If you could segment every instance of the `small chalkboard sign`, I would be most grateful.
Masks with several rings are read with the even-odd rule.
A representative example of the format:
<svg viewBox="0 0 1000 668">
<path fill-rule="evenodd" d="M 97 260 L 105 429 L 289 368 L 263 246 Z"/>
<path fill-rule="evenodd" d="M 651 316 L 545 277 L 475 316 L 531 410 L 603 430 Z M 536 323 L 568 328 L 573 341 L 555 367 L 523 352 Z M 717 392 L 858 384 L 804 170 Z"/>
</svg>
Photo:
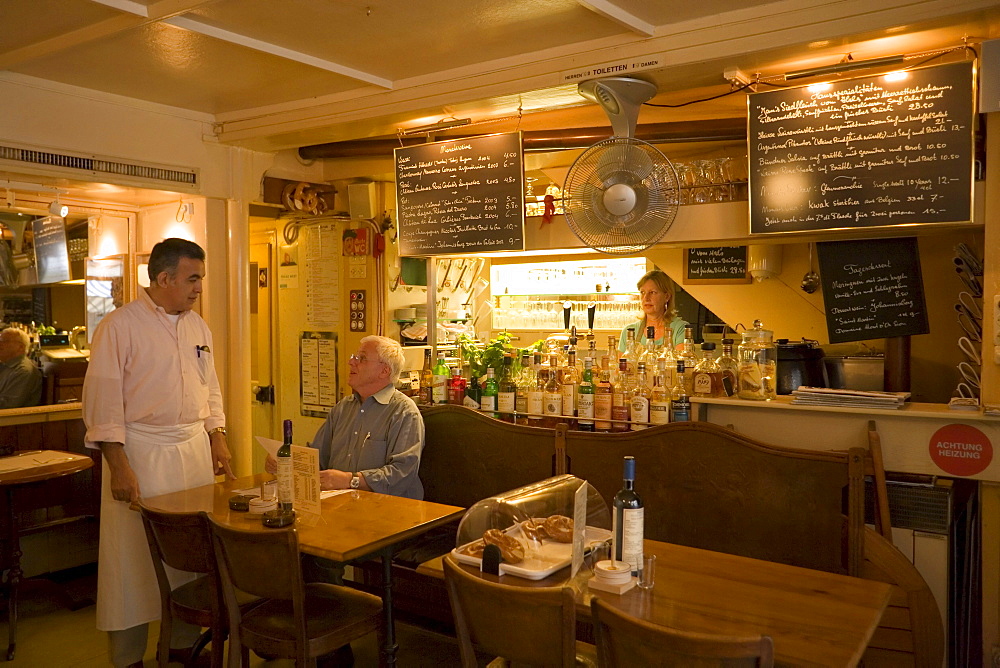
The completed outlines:
<svg viewBox="0 0 1000 668">
<path fill-rule="evenodd" d="M 845 241 L 818 243 L 817 247 L 829 338 L 831 343 L 924 334 L 929 332 L 929 328 L 916 238 Z"/>
<path fill-rule="evenodd" d="M 968 61 L 830 83 L 757 93 L 749 97 L 750 221 L 752 234 L 970 221 L 972 216 L 973 143 L 974 122 L 973 63 Z"/>
<path fill-rule="evenodd" d="M 684 280 L 684 284 L 731 284 L 750 283 L 751 279 L 747 267 L 747 246 L 724 246 L 722 247 L 688 248 L 686 252 L 686 258 Z"/>
<path fill-rule="evenodd" d="M 32 220 L 33 242 L 37 273 L 37 279 L 39 283 L 53 283 L 71 280 L 65 221 L 60 217 L 45 217 Z"/>
<path fill-rule="evenodd" d="M 510 133 L 438 142 L 395 150 L 399 252 L 401 256 L 421 256 L 519 250 L 524 249 L 524 180 L 521 133 Z"/>
</svg>

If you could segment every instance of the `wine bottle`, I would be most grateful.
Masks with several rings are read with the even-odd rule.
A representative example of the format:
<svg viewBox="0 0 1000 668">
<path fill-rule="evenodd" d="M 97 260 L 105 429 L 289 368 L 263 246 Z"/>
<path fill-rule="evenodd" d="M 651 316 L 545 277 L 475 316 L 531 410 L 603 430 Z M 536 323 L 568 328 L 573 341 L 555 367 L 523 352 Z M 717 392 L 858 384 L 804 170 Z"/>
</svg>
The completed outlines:
<svg viewBox="0 0 1000 668">
<path fill-rule="evenodd" d="M 438 361 L 433 369 L 432 380 L 432 396 L 434 404 L 444 404 L 448 403 L 447 387 L 447 382 L 450 375 L 447 365 L 445 363 L 445 353 L 442 351 L 438 353 Z"/>
<path fill-rule="evenodd" d="M 495 376 L 495 371 L 491 366 L 487 370 L 487 379 L 482 389 L 481 398 L 480 409 L 485 412 L 491 417 L 498 417 L 496 413 L 497 407 L 498 385 Z"/>
<path fill-rule="evenodd" d="M 641 567 L 643 550 L 644 514 L 643 502 L 634 489 L 635 471 L 635 461 L 633 456 L 624 456 L 623 486 L 613 498 L 613 535 L 615 550 L 614 559 L 630 564 L 633 575 L 637 575 Z"/>
<path fill-rule="evenodd" d="M 283 442 L 277 452 L 277 472 L 279 509 L 283 511 L 291 511 L 293 507 L 293 497 L 294 491 L 292 458 L 291 453 L 293 421 L 287 418 L 283 423 Z"/>
<path fill-rule="evenodd" d="M 592 360 L 588 357 L 584 363 L 584 368 L 583 377 L 578 388 L 577 401 L 578 427 L 580 431 L 595 431 L 595 424 L 593 419 L 595 415 L 595 387 L 593 381 Z"/>
<path fill-rule="evenodd" d="M 420 403 L 431 406 L 434 402 L 433 393 L 433 368 L 431 356 L 431 348 L 424 349 L 424 360 L 420 380 Z"/>
<path fill-rule="evenodd" d="M 513 359 L 510 354 L 506 354 L 503 359 L 501 374 L 498 384 L 497 407 L 499 411 L 499 416 L 501 420 L 512 423 L 515 422 L 515 417 L 517 386 L 513 376 L 512 367 Z"/>
</svg>

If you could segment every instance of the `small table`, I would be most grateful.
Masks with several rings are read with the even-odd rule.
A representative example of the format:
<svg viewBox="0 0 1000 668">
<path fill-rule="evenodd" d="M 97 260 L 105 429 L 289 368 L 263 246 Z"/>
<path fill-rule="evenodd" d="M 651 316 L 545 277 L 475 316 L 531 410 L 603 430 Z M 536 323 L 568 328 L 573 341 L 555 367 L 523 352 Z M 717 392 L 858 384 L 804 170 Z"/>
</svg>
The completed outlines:
<svg viewBox="0 0 1000 668">
<path fill-rule="evenodd" d="M 889 601 L 891 586 L 885 583 L 661 542 L 645 540 L 645 552 L 657 555 L 655 586 L 648 592 L 635 588 L 621 595 L 589 590 L 590 571 L 585 564 L 571 581 L 568 567 L 543 580 L 533 581 L 509 575 L 481 577 L 504 584 L 529 587 L 571 585 L 576 593 L 578 618 L 590 620 L 590 601 L 594 597 L 630 615 L 657 624 L 695 632 L 737 636 L 768 635 L 773 639 L 777 665 L 857 665 Z M 416 572 L 443 578 L 440 558 L 421 565 Z M 470 572 L 479 572 L 473 567 L 461 565 Z"/>
<path fill-rule="evenodd" d="M 357 490 L 353 490 L 321 500 L 321 516 L 315 517 L 299 514 L 295 523 L 302 552 L 340 562 L 346 562 L 377 553 L 381 558 L 383 569 L 383 587 L 382 596 L 386 627 L 383 650 L 386 665 L 395 665 L 396 644 L 392 608 L 392 555 L 394 546 L 438 526 L 448 523 L 464 514 L 465 508 Z M 227 503 L 235 490 L 255 487 L 273 477 L 266 474 L 252 476 L 142 500 L 147 507 L 174 512 L 190 512 L 207 511 L 220 523 L 239 528 L 261 527 L 260 517 L 230 510 Z"/>
<path fill-rule="evenodd" d="M 41 482 L 83 471 L 93 466 L 93 460 L 85 456 L 62 451 L 48 450 L 32 450 L 18 452 L 10 456 L 0 458 L 0 485 L 5 490 L 8 512 L 6 550 L 2 562 L 10 566 L 6 585 L 8 597 L 9 642 L 6 659 L 11 662 L 15 656 L 17 618 L 18 590 L 23 574 L 20 565 L 21 554 L 14 493 L 17 488 L 28 484 Z"/>
</svg>

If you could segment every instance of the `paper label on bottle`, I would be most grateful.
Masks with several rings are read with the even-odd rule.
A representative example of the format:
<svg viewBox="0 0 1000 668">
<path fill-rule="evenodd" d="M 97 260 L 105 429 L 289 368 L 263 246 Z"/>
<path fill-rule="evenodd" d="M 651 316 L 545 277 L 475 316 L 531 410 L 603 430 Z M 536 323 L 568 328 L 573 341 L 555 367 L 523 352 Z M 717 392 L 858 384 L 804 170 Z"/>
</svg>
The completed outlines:
<svg viewBox="0 0 1000 668">
<path fill-rule="evenodd" d="M 484 411 L 493 411 L 497 409 L 496 402 L 497 397 L 494 395 L 483 395 L 481 399 L 480 408 Z"/>
<path fill-rule="evenodd" d="M 578 403 L 577 408 L 577 414 L 580 419 L 581 424 L 592 424 L 592 420 L 585 421 L 584 418 L 594 418 L 595 414 L 595 395 L 591 394 L 579 394 L 577 398 Z"/>
<path fill-rule="evenodd" d="M 576 407 L 576 385 L 568 384 L 562 386 L 562 414 L 568 416 L 574 416 Z"/>
<path fill-rule="evenodd" d="M 633 423 L 645 423 L 649 422 L 649 401 L 647 397 L 637 396 L 632 398 L 630 409 L 630 418 Z M 636 430 L 647 428 L 645 424 L 633 424 L 631 429 Z"/>
<path fill-rule="evenodd" d="M 669 421 L 669 401 L 651 401 L 649 407 L 649 422 L 653 424 L 667 424 Z"/>
<path fill-rule="evenodd" d="M 473 397 L 467 394 L 464 398 L 463 403 L 464 406 L 473 409 L 481 409 L 481 402 Z"/>
<path fill-rule="evenodd" d="M 433 375 L 433 399 L 434 403 L 446 403 L 447 399 L 447 376 L 441 375 Z"/>
<path fill-rule="evenodd" d="M 515 398 L 515 408 L 516 412 L 521 413 L 527 413 L 527 398 L 524 392 L 518 392 Z"/>
<path fill-rule="evenodd" d="M 498 396 L 498 401 L 497 405 L 500 412 L 513 413 L 515 408 L 515 392 L 501 392 Z"/>
<path fill-rule="evenodd" d="M 594 396 L 594 414 L 596 419 L 610 419 L 612 416 L 612 394 L 598 394 Z M 609 428 L 610 424 L 606 422 L 602 428 Z"/>
<path fill-rule="evenodd" d="M 711 395 L 712 389 L 712 379 L 709 373 L 697 373 L 694 377 L 694 382 L 693 389 L 695 394 L 708 396 Z"/>
<path fill-rule="evenodd" d="M 294 487 L 294 477 L 292 457 L 277 457 L 277 463 L 278 497 L 279 504 L 283 507 L 291 508 L 293 503 Z"/>
<path fill-rule="evenodd" d="M 538 391 L 532 391 L 527 394 L 527 412 L 531 414 L 538 415 L 543 414 L 544 406 L 543 393 Z"/>
<path fill-rule="evenodd" d="M 561 416 L 562 414 L 562 393 L 552 393 L 546 392 L 544 395 L 544 415 Z"/>
<path fill-rule="evenodd" d="M 613 519 L 614 523 L 612 535 L 617 536 L 618 532 L 619 513 L 621 514 L 622 536 L 620 549 L 623 561 L 630 564 L 633 575 L 637 575 L 643 552 L 644 508 L 637 509 L 628 509 L 616 510 Z"/>
</svg>

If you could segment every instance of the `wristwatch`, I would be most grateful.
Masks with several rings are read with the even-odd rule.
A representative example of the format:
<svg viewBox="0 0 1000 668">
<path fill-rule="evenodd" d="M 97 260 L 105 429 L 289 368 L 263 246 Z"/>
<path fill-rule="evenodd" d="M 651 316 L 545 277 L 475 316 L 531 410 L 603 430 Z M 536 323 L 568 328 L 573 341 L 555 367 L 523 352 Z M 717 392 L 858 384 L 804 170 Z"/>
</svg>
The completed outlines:
<svg viewBox="0 0 1000 668">
<path fill-rule="evenodd" d="M 350 484 L 350 489 L 360 489 L 360 477 L 356 474 L 354 474 L 351 479 Z"/>
<path fill-rule="evenodd" d="M 217 433 L 221 433 L 224 437 L 227 433 L 226 427 L 221 426 L 220 427 L 216 427 L 212 429 L 207 432 L 209 436 L 211 436 Z"/>
</svg>

